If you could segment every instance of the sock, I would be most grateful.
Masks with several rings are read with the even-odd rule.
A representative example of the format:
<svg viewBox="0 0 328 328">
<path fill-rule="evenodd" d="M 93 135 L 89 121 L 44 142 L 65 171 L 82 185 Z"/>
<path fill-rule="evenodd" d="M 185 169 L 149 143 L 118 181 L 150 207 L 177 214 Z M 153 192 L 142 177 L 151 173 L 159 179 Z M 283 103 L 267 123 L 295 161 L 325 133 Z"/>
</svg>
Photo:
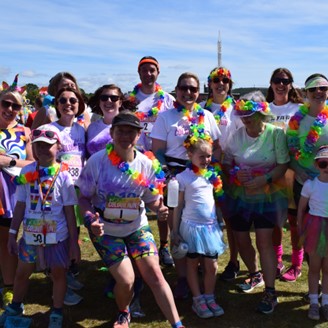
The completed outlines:
<svg viewBox="0 0 328 328">
<path fill-rule="evenodd" d="M 206 301 L 213 299 L 214 299 L 214 294 L 205 294 L 203 295 Z"/>
<path fill-rule="evenodd" d="M 193 301 L 196 303 L 197 303 L 201 300 L 203 299 L 203 295 L 198 295 L 200 296 L 193 297 Z"/>
<path fill-rule="evenodd" d="M 168 248 L 168 240 L 162 241 L 164 240 L 160 240 L 160 248 Z"/>
<path fill-rule="evenodd" d="M 322 306 L 327 305 L 328 305 L 328 294 L 322 294 L 321 303 Z"/>
<path fill-rule="evenodd" d="M 319 302 L 318 298 L 318 294 L 309 294 L 310 304 L 318 304 Z"/>
<path fill-rule="evenodd" d="M 283 248 L 282 244 L 274 246 L 273 245 L 274 249 L 275 253 L 276 253 L 277 260 L 278 262 L 282 262 Z"/>
<path fill-rule="evenodd" d="M 304 251 L 303 249 L 292 249 L 292 265 L 297 267 L 301 267 L 302 266 Z"/>
<path fill-rule="evenodd" d="M 63 315 L 63 311 L 62 308 L 57 308 L 53 307 L 52 313 L 59 315 L 63 316 L 61 315 Z"/>
<path fill-rule="evenodd" d="M 170 325 L 173 327 L 171 328 L 176 328 L 183 327 L 183 325 L 181 321 L 178 321 L 177 323 Z"/>
</svg>

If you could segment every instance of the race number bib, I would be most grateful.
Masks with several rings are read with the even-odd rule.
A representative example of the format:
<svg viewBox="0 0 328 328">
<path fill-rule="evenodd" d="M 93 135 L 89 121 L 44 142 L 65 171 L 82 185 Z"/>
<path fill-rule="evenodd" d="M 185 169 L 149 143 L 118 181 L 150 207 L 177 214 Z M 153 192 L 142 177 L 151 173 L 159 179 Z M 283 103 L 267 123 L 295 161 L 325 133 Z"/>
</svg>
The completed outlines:
<svg viewBox="0 0 328 328">
<path fill-rule="evenodd" d="M 150 134 L 152 130 L 153 126 L 153 122 L 142 122 L 143 130 L 144 133 L 146 134 Z"/>
<path fill-rule="evenodd" d="M 64 154 L 61 158 L 61 160 L 68 164 L 68 171 L 72 177 L 74 182 L 76 181 L 80 174 L 82 169 L 82 160 L 80 155 L 74 154 Z"/>
<path fill-rule="evenodd" d="M 109 220 L 118 221 L 116 222 L 125 221 L 133 221 L 139 216 L 140 210 L 139 211 L 141 201 L 139 197 L 133 198 L 127 198 L 111 197 L 108 201 L 105 208 L 104 213 L 104 218 Z"/>
<path fill-rule="evenodd" d="M 56 236 L 56 231 L 57 225 L 56 221 L 52 220 L 29 219 L 27 219 L 24 228 L 24 237 L 27 245 L 36 245 L 34 246 L 40 245 L 55 244 L 57 243 Z M 46 232 L 46 234 L 43 233 Z"/>
</svg>

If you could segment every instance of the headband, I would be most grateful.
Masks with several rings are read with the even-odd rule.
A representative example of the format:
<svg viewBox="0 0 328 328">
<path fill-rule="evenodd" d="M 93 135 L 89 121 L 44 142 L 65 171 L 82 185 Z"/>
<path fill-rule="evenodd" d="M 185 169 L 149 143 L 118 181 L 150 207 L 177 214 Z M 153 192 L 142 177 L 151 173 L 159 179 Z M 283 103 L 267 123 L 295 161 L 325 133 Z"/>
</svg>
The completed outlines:
<svg viewBox="0 0 328 328">
<path fill-rule="evenodd" d="M 305 83 L 305 90 L 312 88 L 324 86 L 328 86 L 328 80 L 321 76 L 318 76 L 314 77 Z"/>
<path fill-rule="evenodd" d="M 227 69 L 223 67 L 219 67 L 219 68 L 212 71 L 208 77 L 208 82 L 212 82 L 211 81 L 214 77 L 221 76 L 225 76 L 231 79 L 231 72 Z"/>
<path fill-rule="evenodd" d="M 159 71 L 159 63 L 154 59 L 148 58 L 147 58 L 140 60 L 140 61 L 138 65 L 138 72 L 140 68 L 143 64 L 144 64 L 148 63 L 153 64 L 155 65 L 158 71 Z"/>
</svg>

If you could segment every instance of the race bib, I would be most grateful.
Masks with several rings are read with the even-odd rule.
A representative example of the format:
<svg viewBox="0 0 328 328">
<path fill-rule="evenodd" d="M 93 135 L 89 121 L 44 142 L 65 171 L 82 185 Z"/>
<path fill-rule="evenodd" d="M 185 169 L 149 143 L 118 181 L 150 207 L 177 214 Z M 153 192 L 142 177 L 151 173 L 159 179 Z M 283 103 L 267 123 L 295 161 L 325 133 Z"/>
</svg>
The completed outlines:
<svg viewBox="0 0 328 328">
<path fill-rule="evenodd" d="M 146 134 L 150 134 L 152 130 L 153 126 L 153 122 L 142 122 L 143 130 L 144 133 Z"/>
<path fill-rule="evenodd" d="M 61 160 L 68 164 L 68 171 L 72 177 L 74 182 L 76 181 L 80 174 L 82 169 L 82 162 L 81 155 L 73 154 L 64 154 L 61 158 Z"/>
<path fill-rule="evenodd" d="M 57 243 L 56 234 L 57 225 L 56 221 L 52 220 L 28 219 L 27 218 L 24 228 L 24 237 L 27 245 L 40 245 L 55 244 Z"/>
<path fill-rule="evenodd" d="M 118 223 L 125 221 L 132 221 L 136 219 L 139 215 L 140 211 L 140 202 L 141 204 L 140 198 L 136 197 L 137 198 L 127 198 L 111 197 L 108 201 L 105 208 L 104 213 L 104 218 L 108 220 L 116 221 Z"/>
</svg>

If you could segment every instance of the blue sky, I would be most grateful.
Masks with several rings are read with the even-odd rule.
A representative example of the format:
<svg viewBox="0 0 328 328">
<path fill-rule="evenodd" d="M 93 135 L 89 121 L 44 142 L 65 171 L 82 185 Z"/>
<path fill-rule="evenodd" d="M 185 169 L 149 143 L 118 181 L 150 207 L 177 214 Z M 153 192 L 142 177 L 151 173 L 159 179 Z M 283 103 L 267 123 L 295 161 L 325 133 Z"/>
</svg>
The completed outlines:
<svg viewBox="0 0 328 328">
<path fill-rule="evenodd" d="M 166 91 L 174 90 L 179 75 L 187 70 L 198 74 L 202 85 L 206 82 L 209 71 L 217 65 L 217 44 L 219 30 L 221 35 L 223 65 L 230 69 L 236 87 L 255 86 L 267 86 L 272 72 L 277 67 L 287 67 L 293 72 L 295 83 L 302 87 L 307 76 L 316 72 L 328 74 L 328 1 L 288 0 L 265 1 L 255 0 L 228 1 L 224 0 L 96 0 L 89 1 L 39 0 L 28 1 L 16 0 L 3 2 L 1 6 L 0 33 L 0 80 L 11 82 L 16 73 L 20 74 L 20 85 L 33 82 L 39 86 L 47 85 L 50 78 L 60 71 L 71 71 L 77 78 L 80 86 L 88 92 L 92 92 L 103 84 L 117 83 L 125 93 L 138 83 L 137 65 L 140 58 L 145 55 L 151 55 L 157 58 L 161 66 L 161 72 L 158 81 Z"/>
</svg>

